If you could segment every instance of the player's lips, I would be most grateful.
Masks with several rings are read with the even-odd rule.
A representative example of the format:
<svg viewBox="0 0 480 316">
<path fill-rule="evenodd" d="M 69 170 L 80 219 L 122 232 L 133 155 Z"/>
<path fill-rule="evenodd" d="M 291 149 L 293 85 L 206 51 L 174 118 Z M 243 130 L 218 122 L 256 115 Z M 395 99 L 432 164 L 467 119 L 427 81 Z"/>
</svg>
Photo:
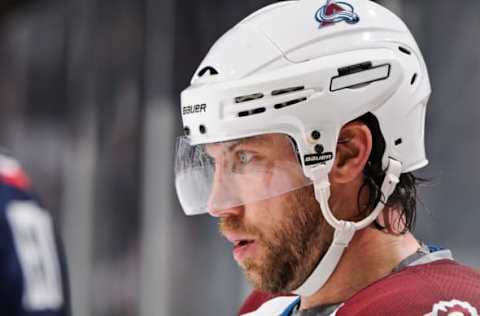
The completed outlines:
<svg viewBox="0 0 480 316">
<path fill-rule="evenodd" d="M 252 256 L 256 247 L 255 248 L 256 245 L 255 240 L 242 240 L 234 245 L 233 252 L 234 259 L 238 262 L 240 262 L 245 258 L 248 256 Z"/>
<path fill-rule="evenodd" d="M 256 245 L 255 243 L 255 239 L 250 237 L 244 236 L 237 236 L 229 234 L 225 234 L 225 236 L 233 245 L 233 253 L 234 259 L 238 262 L 242 261 L 246 256 L 252 255 Z"/>
</svg>

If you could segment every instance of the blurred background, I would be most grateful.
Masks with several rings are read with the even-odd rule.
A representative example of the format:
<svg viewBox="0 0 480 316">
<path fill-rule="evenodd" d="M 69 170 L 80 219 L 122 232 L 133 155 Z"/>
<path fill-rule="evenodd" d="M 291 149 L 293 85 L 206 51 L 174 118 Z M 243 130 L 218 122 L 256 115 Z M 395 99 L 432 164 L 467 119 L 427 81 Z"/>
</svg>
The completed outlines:
<svg viewBox="0 0 480 316">
<path fill-rule="evenodd" d="M 64 242 L 70 264 L 74 316 L 187 315 L 234 315 L 249 289 L 231 256 L 230 246 L 219 236 L 215 221 L 207 216 L 186 217 L 179 208 L 173 188 L 173 160 L 175 136 L 181 134 L 179 103 L 179 92 L 187 86 L 196 67 L 218 37 L 251 12 L 275 1 L 259 0 L 9 0 L 0 3 L 0 144 L 20 160 L 33 179 L 35 189 L 53 215 Z M 415 35 L 429 67 L 433 89 L 427 120 L 426 138 L 427 151 L 431 164 L 419 174 L 434 180 L 420 191 L 421 199 L 416 234 L 422 240 L 451 248 L 459 261 L 480 268 L 478 190 L 480 183 L 480 123 L 479 88 L 480 84 L 479 0 L 386 0 L 381 2 L 402 17 Z"/>
</svg>

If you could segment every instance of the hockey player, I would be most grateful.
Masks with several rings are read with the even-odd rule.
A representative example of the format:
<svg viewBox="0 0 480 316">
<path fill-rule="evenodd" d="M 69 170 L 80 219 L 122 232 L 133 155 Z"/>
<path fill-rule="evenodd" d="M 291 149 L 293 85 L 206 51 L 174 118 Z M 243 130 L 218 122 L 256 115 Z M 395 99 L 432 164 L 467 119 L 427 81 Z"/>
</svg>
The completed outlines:
<svg viewBox="0 0 480 316">
<path fill-rule="evenodd" d="M 274 297 L 258 307 L 242 310 L 251 315 L 477 315 L 480 307 L 480 274 L 454 261 L 449 250 L 428 246 L 417 240 L 410 231 L 414 222 L 417 178 L 411 173 L 427 164 L 424 147 L 425 112 L 430 93 L 429 77 L 422 55 L 412 35 L 400 19 L 382 6 L 367 0 L 324 1 L 302 0 L 280 2 L 259 10 L 243 20 L 217 41 L 196 71 L 189 88 L 182 92 L 181 103 L 185 135 L 177 140 L 176 190 L 183 209 L 189 215 L 208 213 L 219 218 L 221 232 L 233 244 L 233 255 L 255 289 L 268 293 L 291 292 L 297 295 Z"/>
<path fill-rule="evenodd" d="M 17 316 L 65 316 L 70 315 L 69 292 L 67 279 L 65 258 L 54 231 L 51 217 L 36 200 L 31 192 L 30 181 L 15 159 L 0 153 L 0 315 Z"/>
</svg>

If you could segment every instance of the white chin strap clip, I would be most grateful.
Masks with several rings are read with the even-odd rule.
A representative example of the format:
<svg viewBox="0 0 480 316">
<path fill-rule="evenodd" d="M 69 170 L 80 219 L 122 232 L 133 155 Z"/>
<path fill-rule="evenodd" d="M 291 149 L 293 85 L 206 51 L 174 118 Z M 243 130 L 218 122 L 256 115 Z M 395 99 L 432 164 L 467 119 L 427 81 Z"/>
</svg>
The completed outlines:
<svg viewBox="0 0 480 316">
<path fill-rule="evenodd" d="M 323 165 L 319 165 L 312 170 L 309 176 L 312 180 L 314 184 L 315 196 L 321 207 L 322 213 L 326 221 L 335 229 L 334 236 L 332 243 L 328 250 L 315 269 L 302 285 L 293 292 L 302 296 L 311 296 L 325 284 L 335 269 L 346 247 L 348 246 L 356 231 L 363 229 L 370 225 L 380 214 L 384 207 L 384 204 L 388 199 L 394 190 L 399 181 L 399 177 L 401 173 L 401 163 L 393 159 L 389 158 L 389 163 L 386 171 L 386 175 L 381 187 L 381 191 L 385 202 L 379 201 L 371 214 L 364 219 L 358 222 L 345 221 L 336 219 L 329 207 L 328 201 L 330 196 L 330 184 L 328 178 L 328 173 L 327 166 Z"/>
</svg>

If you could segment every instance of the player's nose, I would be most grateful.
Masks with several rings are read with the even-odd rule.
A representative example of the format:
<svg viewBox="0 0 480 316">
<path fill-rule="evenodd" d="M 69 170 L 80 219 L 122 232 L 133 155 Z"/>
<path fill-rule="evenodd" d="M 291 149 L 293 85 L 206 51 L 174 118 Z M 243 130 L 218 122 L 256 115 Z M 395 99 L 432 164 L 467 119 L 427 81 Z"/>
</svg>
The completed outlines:
<svg viewBox="0 0 480 316">
<path fill-rule="evenodd" d="M 215 171 L 214 179 L 212 185 L 212 187 L 208 201 L 207 208 L 208 206 L 208 212 L 211 216 L 218 217 L 225 217 L 231 215 L 238 215 L 242 212 L 243 208 L 241 201 L 237 195 L 238 191 L 233 188 L 232 181 L 227 178 L 221 171 Z"/>
<path fill-rule="evenodd" d="M 236 216 L 240 215 L 243 211 L 243 205 L 237 205 L 233 206 L 225 207 L 209 206 L 208 212 L 211 216 L 216 217 L 221 217 Z"/>
</svg>

